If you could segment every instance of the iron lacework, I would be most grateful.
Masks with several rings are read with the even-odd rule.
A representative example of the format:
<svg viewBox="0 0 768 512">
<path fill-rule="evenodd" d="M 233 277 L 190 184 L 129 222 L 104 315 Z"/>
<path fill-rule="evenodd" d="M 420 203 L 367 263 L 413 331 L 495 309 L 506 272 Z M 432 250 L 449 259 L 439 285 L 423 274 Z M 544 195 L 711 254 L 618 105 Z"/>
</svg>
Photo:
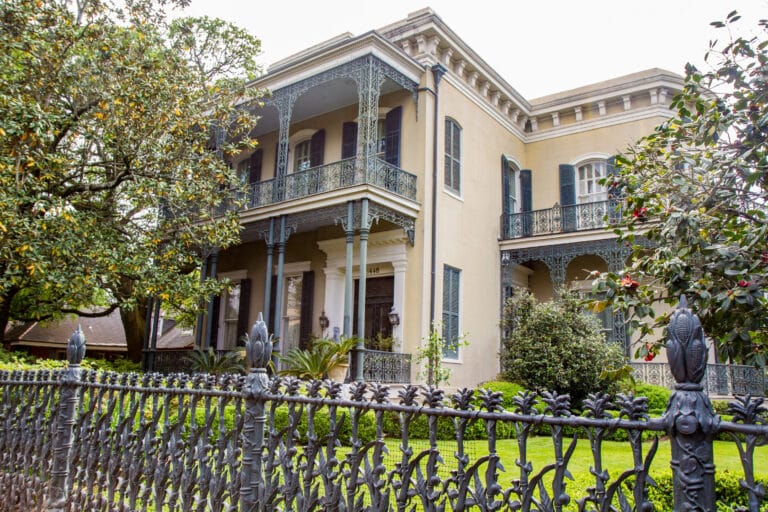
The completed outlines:
<svg viewBox="0 0 768 512">
<path fill-rule="evenodd" d="M 506 402 L 500 391 L 461 389 L 449 395 L 442 389 L 406 385 L 394 393 L 387 385 L 358 382 L 345 386 L 338 382 L 269 378 L 265 367 L 270 359 L 273 342 L 263 322 L 257 322 L 245 343 L 251 369 L 247 376 L 124 374 L 78 370 L 83 344 L 75 339 L 67 371 L 0 371 L 0 511 L 33 510 L 165 510 L 260 511 L 289 510 L 376 511 L 509 510 L 559 512 L 565 509 L 630 512 L 654 509 L 647 489 L 654 484 L 650 471 L 663 434 L 671 439 L 675 510 L 715 510 L 713 436 L 725 432 L 737 446 L 744 471 L 741 486 L 749 510 L 758 512 L 766 492 L 754 475 L 755 448 L 768 442 L 768 420 L 762 398 L 734 397 L 728 410 L 734 421 L 722 421 L 713 410 L 700 385 L 707 354 L 699 321 L 682 301 L 669 326 L 668 352 L 677 387 L 662 418 L 648 418 L 648 399 L 630 394 L 591 395 L 576 412 L 567 394 L 522 392 Z M 579 443 L 589 448 L 592 485 L 578 496 L 568 483 L 575 464 L 573 453 Z M 602 442 L 621 432 L 634 461 L 631 468 L 622 468 L 603 456 Z M 550 462 L 541 464 L 529 458 L 530 439 L 545 428 L 554 454 Z M 423 417 L 428 445 L 415 451 L 411 434 Z M 518 459 L 502 464 L 499 446 L 501 442 L 517 444 Z M 480 438 L 484 449 L 467 450 L 469 438 Z M 398 453 L 399 462 L 387 463 L 389 451 Z M 448 431 L 452 441 L 438 441 L 441 432 Z"/>
</svg>

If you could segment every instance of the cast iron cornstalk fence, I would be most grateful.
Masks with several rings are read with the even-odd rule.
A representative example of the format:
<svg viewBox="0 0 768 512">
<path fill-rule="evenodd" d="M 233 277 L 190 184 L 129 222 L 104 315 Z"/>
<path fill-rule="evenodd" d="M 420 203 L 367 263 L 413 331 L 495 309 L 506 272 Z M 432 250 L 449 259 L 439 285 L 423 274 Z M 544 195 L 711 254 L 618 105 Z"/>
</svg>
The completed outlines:
<svg viewBox="0 0 768 512">
<path fill-rule="evenodd" d="M 581 415 L 575 413 L 566 394 L 522 392 L 514 398 L 510 410 L 504 410 L 500 392 L 461 389 L 448 398 L 441 389 L 405 386 L 393 397 L 387 385 L 356 382 L 347 387 L 335 382 L 269 378 L 265 368 L 271 357 L 272 344 L 263 321 L 255 324 L 245 348 L 252 368 L 246 377 L 232 376 L 87 373 L 78 369 L 85 350 L 81 332 L 72 336 L 68 348 L 68 370 L 0 372 L 0 510 L 79 511 L 83 510 L 230 511 L 274 510 L 389 511 L 423 510 L 652 511 L 649 487 L 655 485 L 649 473 L 662 434 L 670 437 L 675 510 L 715 510 L 713 440 L 716 434 L 728 434 L 738 448 L 744 472 L 741 485 L 751 511 L 758 511 L 766 491 L 754 476 L 755 448 L 768 442 L 768 430 L 762 398 L 736 397 L 729 408 L 734 421 L 719 421 L 701 385 L 707 353 L 700 323 L 683 302 L 671 319 L 667 351 L 677 385 L 663 418 L 649 419 L 646 397 L 594 395 L 584 402 Z M 590 452 L 591 487 L 577 495 L 569 488 L 575 448 L 582 442 Z M 624 432 L 633 467 L 621 468 L 603 457 L 602 444 L 610 435 Z M 548 464 L 537 465 L 530 456 L 532 435 L 541 427 L 549 430 L 553 457 Z M 519 454 L 513 465 L 502 466 L 499 442 L 515 443 Z M 420 427 L 428 440 L 415 451 L 412 434 Z M 452 433 L 452 442 L 438 440 L 447 424 Z M 395 452 L 398 462 L 388 463 L 387 451 Z M 485 448 L 477 457 L 477 442 Z"/>
</svg>

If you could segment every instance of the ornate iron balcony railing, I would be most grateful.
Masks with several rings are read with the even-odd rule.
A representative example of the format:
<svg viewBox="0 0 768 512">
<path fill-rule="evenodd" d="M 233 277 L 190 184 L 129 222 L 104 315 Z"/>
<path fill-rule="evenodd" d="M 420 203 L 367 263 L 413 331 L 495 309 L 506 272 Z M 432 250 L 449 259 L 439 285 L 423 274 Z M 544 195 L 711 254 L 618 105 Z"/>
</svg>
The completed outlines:
<svg viewBox="0 0 768 512">
<path fill-rule="evenodd" d="M 398 353 L 365 349 L 364 355 L 363 374 L 365 382 L 372 382 L 396 384 L 409 384 L 411 373 L 411 354 Z"/>
<path fill-rule="evenodd" d="M 622 214 L 617 210 L 621 203 L 615 200 L 606 200 L 597 202 L 565 206 L 556 205 L 551 208 L 511 214 L 502 214 L 501 219 L 501 233 L 502 239 L 515 239 L 541 235 L 600 229 L 607 225 L 616 223 Z"/>
<path fill-rule="evenodd" d="M 741 395 L 766 396 L 766 381 L 765 370 L 751 366 L 724 364 L 707 364 L 703 384 L 708 396 L 722 396 Z M 634 376 L 640 381 L 673 389 L 675 385 L 675 381 L 667 363 L 637 362 L 631 364 Z"/>
<path fill-rule="evenodd" d="M 358 185 L 371 185 L 411 200 L 416 200 L 416 176 L 376 157 L 366 169 L 365 161 L 359 158 L 349 158 L 278 177 L 250 184 L 244 196 L 242 192 L 236 193 L 235 198 L 219 207 L 217 214 L 221 214 L 234 208 L 250 209 L 321 194 Z"/>
</svg>

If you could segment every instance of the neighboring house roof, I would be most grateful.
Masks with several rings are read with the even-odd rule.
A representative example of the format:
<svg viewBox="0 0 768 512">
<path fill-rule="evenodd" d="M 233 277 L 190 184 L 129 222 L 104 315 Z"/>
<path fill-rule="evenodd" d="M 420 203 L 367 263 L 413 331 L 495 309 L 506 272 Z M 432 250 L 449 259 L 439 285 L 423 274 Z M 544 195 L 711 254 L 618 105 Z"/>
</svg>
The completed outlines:
<svg viewBox="0 0 768 512">
<path fill-rule="evenodd" d="M 52 348 L 59 347 L 64 348 L 70 336 L 80 326 L 86 338 L 87 347 L 101 351 L 126 352 L 125 333 L 118 309 L 117 310 L 106 316 L 96 317 L 70 316 L 57 321 L 31 322 L 14 325 L 5 333 L 5 339 L 11 346 L 48 347 Z M 158 338 L 157 349 L 175 349 L 192 347 L 194 340 L 192 333 L 177 327 L 175 320 L 168 319 L 163 322 L 162 333 Z"/>
</svg>

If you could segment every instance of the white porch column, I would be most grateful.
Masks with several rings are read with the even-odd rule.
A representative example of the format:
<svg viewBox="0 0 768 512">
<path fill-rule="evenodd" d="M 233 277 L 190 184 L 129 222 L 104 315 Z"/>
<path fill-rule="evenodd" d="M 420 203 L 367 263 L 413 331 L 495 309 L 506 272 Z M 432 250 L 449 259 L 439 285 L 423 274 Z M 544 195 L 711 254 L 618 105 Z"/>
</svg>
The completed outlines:
<svg viewBox="0 0 768 512">
<path fill-rule="evenodd" d="M 394 273 L 393 294 L 393 306 L 398 313 L 400 318 L 400 324 L 393 327 L 392 334 L 394 341 L 393 352 L 402 352 L 403 344 L 403 331 L 406 320 L 405 293 L 405 280 L 407 263 L 405 259 L 402 260 L 392 261 Z"/>
<path fill-rule="evenodd" d="M 338 268 L 324 268 L 325 278 L 325 293 L 324 304 L 326 315 L 329 319 L 329 328 L 326 336 L 332 337 L 334 327 L 338 327 L 340 334 L 343 334 L 344 322 L 344 272 Z"/>
</svg>

